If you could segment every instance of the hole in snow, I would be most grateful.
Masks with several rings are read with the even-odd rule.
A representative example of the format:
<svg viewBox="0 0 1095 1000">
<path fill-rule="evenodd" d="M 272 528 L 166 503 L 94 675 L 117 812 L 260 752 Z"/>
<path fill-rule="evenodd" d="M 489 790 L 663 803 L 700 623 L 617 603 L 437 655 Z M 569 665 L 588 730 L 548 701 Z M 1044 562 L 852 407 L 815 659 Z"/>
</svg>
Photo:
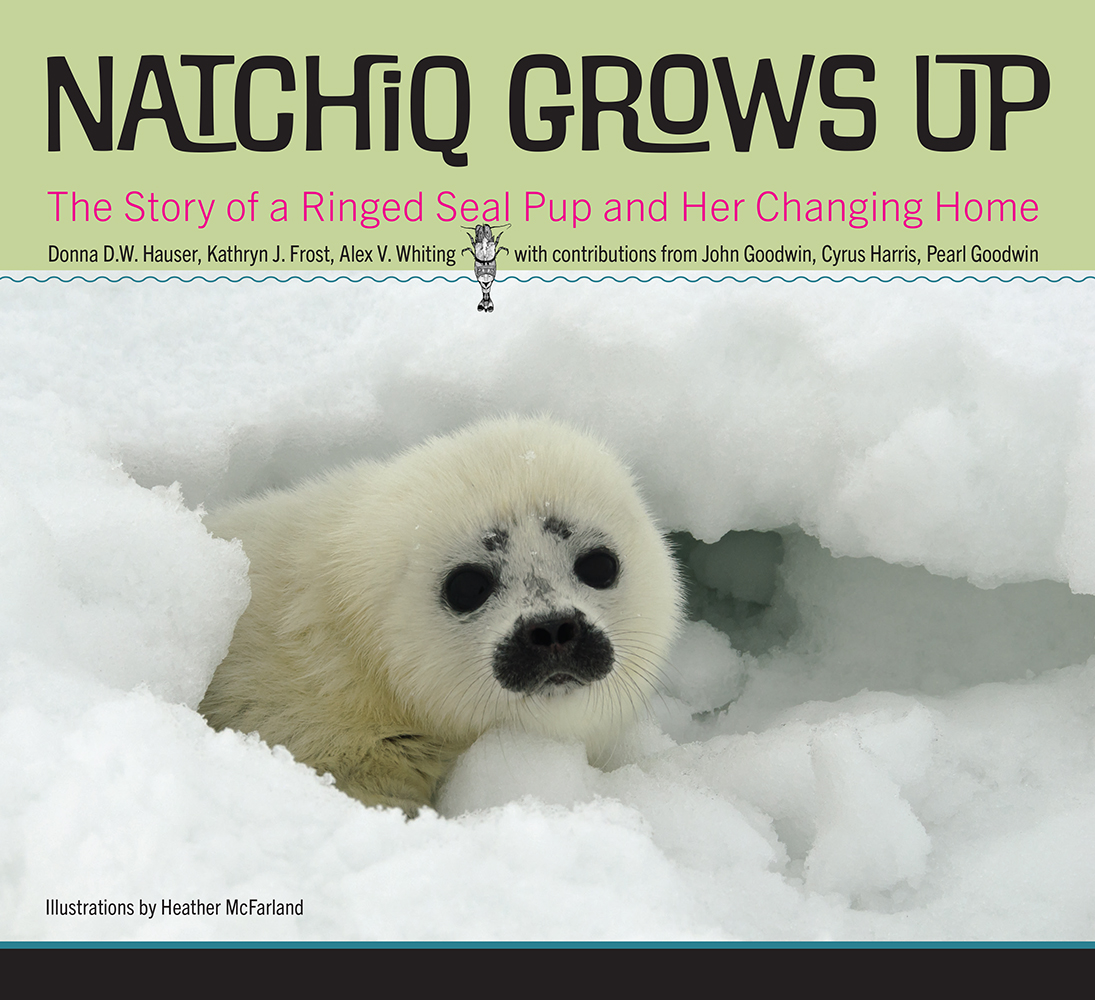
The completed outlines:
<svg viewBox="0 0 1095 1000">
<path fill-rule="evenodd" d="M 782 585 L 780 567 L 784 557 L 784 539 L 779 531 L 729 531 L 715 543 L 703 543 L 687 532 L 672 533 L 668 538 L 680 565 L 685 588 L 688 618 L 706 621 L 727 635 L 735 649 L 756 655 L 784 645 L 799 624 L 794 604 Z"/>
<path fill-rule="evenodd" d="M 1086 663 L 1095 653 L 1095 596 L 1073 594 L 1065 583 L 1047 580 L 1007 583 L 990 590 L 974 586 L 968 580 L 933 575 L 922 567 L 894 565 L 872 557 L 837 557 L 800 529 L 793 527 L 776 532 L 731 531 L 714 543 L 703 543 L 684 531 L 670 536 L 685 582 L 688 618 L 712 626 L 731 640 L 725 669 L 738 676 L 733 685 L 710 667 L 711 656 L 688 656 L 689 640 L 698 650 L 702 632 L 686 633 L 677 655 L 677 686 L 689 693 L 687 703 L 695 710 L 721 711 L 727 708 L 727 689 L 740 714 L 748 703 L 764 701 L 762 715 L 811 699 L 830 701 L 850 696 L 863 689 L 920 692 L 937 695 L 979 683 L 1029 679 L 1051 669 Z"/>
</svg>

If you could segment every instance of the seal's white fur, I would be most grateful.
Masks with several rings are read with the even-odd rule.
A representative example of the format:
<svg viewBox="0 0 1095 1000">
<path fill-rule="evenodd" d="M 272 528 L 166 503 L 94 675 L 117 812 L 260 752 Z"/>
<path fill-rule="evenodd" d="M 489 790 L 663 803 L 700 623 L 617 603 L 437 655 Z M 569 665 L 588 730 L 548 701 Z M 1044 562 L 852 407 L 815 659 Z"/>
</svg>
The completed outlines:
<svg viewBox="0 0 1095 1000">
<path fill-rule="evenodd" d="M 456 434 L 427 441 L 386 463 L 365 462 L 287 491 L 240 503 L 206 519 L 213 534 L 240 538 L 250 561 L 252 598 L 200 707 L 212 726 L 259 732 L 269 744 L 284 744 L 298 759 L 333 775 L 339 788 L 369 804 L 400 805 L 410 813 L 428 801 L 453 759 L 485 730 L 501 724 L 585 741 L 594 758 L 605 751 L 652 692 L 667 646 L 677 627 L 680 599 L 674 563 L 623 465 L 594 439 L 550 420 L 510 418 L 483 422 Z M 612 642 L 612 668 L 608 675 L 585 685 L 557 684 L 529 694 L 506 689 L 491 671 L 495 650 L 519 619 L 558 612 L 570 608 Z M 455 567 L 496 559 L 501 582 L 497 592 L 472 613 L 457 613 L 442 599 L 446 577 Z M 610 549 L 619 559 L 619 576 L 612 586 L 596 590 L 575 576 L 575 559 L 598 545 Z M 485 542 L 498 530 L 505 536 L 504 551 L 485 552 Z"/>
</svg>

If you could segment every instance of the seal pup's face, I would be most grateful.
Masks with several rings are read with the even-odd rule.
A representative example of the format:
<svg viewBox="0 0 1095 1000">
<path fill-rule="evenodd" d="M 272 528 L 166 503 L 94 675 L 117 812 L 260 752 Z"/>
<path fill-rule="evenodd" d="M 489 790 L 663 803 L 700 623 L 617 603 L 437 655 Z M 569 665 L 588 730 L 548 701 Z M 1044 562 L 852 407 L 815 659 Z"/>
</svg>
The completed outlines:
<svg viewBox="0 0 1095 1000">
<path fill-rule="evenodd" d="M 442 603 L 465 622 L 464 628 L 483 629 L 495 638 L 491 663 L 493 676 L 503 689 L 521 694 L 554 696 L 600 680 L 612 673 L 616 660 L 614 645 L 600 622 L 613 619 L 615 610 L 611 594 L 602 593 L 617 586 L 622 566 L 611 539 L 595 527 L 570 524 L 552 515 L 531 515 L 513 524 L 493 526 L 483 534 L 478 561 L 457 564 L 446 576 L 441 589 Z"/>
<path fill-rule="evenodd" d="M 506 724 L 552 735 L 606 742 L 643 707 L 658 683 L 660 666 L 678 624 L 680 598 L 675 565 L 626 469 L 595 440 L 549 420 L 500 420 L 479 425 L 452 437 L 434 440 L 396 460 L 389 469 L 414 473 L 400 484 L 403 543 L 402 573 L 391 582 L 390 599 L 378 622 L 394 689 L 431 719 L 473 737 L 493 725 Z"/>
</svg>

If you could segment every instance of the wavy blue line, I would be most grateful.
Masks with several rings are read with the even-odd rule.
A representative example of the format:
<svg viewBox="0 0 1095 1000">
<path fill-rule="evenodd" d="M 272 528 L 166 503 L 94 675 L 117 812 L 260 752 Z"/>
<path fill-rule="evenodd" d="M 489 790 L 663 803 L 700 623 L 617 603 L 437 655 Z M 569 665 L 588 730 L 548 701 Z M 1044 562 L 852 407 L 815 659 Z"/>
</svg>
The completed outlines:
<svg viewBox="0 0 1095 1000">
<path fill-rule="evenodd" d="M 882 276 L 873 274 L 864 276 L 848 274 L 838 276 L 827 274 L 812 276 L 807 274 L 762 276 L 758 275 L 700 275 L 693 277 L 683 275 L 642 277 L 636 274 L 568 277 L 564 275 L 545 276 L 533 275 L 527 277 L 512 274 L 497 277 L 496 283 L 512 281 L 523 284 L 533 282 L 552 283 L 558 281 L 574 284 L 582 282 L 599 283 L 606 281 L 621 283 L 636 281 L 643 283 L 684 281 L 688 283 L 729 281 L 742 284 L 750 282 L 769 283 L 775 281 L 786 283 L 805 281 L 809 283 L 853 281 L 859 283 L 900 281 L 906 283 L 925 281 L 931 283 L 973 281 L 977 283 L 1022 281 L 1026 283 L 1070 281 L 1080 283 L 1095 279 L 1095 274 L 1050 276 L 1041 274 L 1032 276 L 970 275 L 957 276 L 901 275 Z M 467 282 L 476 283 L 472 275 L 447 276 L 397 275 L 314 275 L 310 276 L 266 274 L 262 276 L 244 275 L 236 277 L 228 275 L 146 275 L 142 276 L 74 275 L 67 277 L 56 274 L 42 276 L 30 274 L 19 277 L 0 273 L 0 281 L 46 283 L 52 281 L 67 283 L 78 281 L 89 283 L 104 281 L 114 284 L 125 282 L 142 283 L 149 280 L 163 284 L 175 281 L 186 283 L 197 281 L 208 283 L 226 281 L 230 283 L 274 281 L 280 283 L 321 281 L 331 283 L 346 281 L 353 283 L 394 281 L 401 283 L 443 281 L 447 283 Z"/>
<path fill-rule="evenodd" d="M 474 283 L 476 279 L 471 275 L 450 277 L 438 275 L 427 278 L 417 275 L 402 277 L 393 274 L 380 277 L 365 275 L 355 277 L 348 275 L 317 275 L 306 277 L 302 275 L 290 275 L 283 277 L 271 274 L 261 276 L 243 275 L 236 277 L 225 275 L 146 275 L 139 277 L 131 275 L 121 275 L 114 277 L 107 275 L 73 275 L 69 277 L 54 274 L 42 276 L 34 275 L 15 276 L 0 273 L 0 279 L 18 283 L 29 280 L 41 283 L 56 281 L 67 283 L 78 281 L 89 283 L 100 281 L 117 284 L 126 281 L 141 283 L 149 280 L 164 284 L 174 281 L 189 283 L 196 281 L 208 283 L 223 281 L 234 283 L 247 282 L 260 283 L 271 280 L 280 283 L 297 282 L 310 283 L 317 280 L 332 283 L 339 281 L 358 283 L 364 281 L 382 282 L 392 280 L 402 283 L 417 281 L 428 283 L 439 280 L 451 283 L 466 281 Z"/>
<path fill-rule="evenodd" d="M 724 276 L 701 275 L 694 277 L 679 275 L 669 277 L 654 275 L 646 278 L 635 275 L 620 277 L 609 275 L 599 277 L 581 276 L 574 278 L 559 275 L 548 278 L 541 276 L 532 276 L 525 278 L 515 275 L 496 278 L 496 283 L 507 280 L 525 283 L 538 280 L 546 283 L 561 280 L 571 283 L 582 281 L 597 283 L 607 280 L 621 283 L 634 280 L 643 283 L 658 281 L 666 283 L 681 280 L 691 283 L 706 281 L 717 283 L 728 281 L 743 283 L 754 281 L 765 283 L 776 281 L 787 283 L 802 281 L 813 283 L 827 281 L 837 284 L 849 280 L 859 283 L 901 281 L 907 283 L 922 281 L 933 283 L 948 281 L 959 283 L 970 280 L 980 283 L 995 281 L 1006 283 L 1017 280 L 1031 283 L 1044 280 L 1054 283 L 1067 280 L 1077 283 L 1095 279 L 1095 273 L 1081 276 L 1063 275 L 1056 277 L 1045 275 L 1026 276 L 1018 275 L 1009 276 L 989 275 L 982 277 L 971 275 L 960 276 L 944 275 L 933 277 L 926 275 L 907 276 L 903 275 L 893 275 L 885 277 L 878 275 L 859 276 L 846 274 L 839 277 L 825 274 L 815 276 L 802 274 L 793 276 L 775 275 L 765 277 L 758 275 Z"/>
</svg>

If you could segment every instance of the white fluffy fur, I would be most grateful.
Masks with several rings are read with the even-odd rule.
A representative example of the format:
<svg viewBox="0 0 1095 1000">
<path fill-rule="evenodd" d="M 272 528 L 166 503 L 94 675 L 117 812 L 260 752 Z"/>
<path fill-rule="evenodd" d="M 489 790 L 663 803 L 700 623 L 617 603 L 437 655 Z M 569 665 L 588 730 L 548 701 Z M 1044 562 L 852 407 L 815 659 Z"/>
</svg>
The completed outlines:
<svg viewBox="0 0 1095 1000">
<path fill-rule="evenodd" d="M 215 535 L 240 538 L 251 563 L 252 600 L 237 626 L 229 654 L 217 670 L 200 708 L 213 726 L 259 732 L 267 742 L 284 744 L 298 759 L 333 775 L 339 788 L 369 804 L 400 805 L 410 813 L 429 800 L 454 758 L 486 729 L 500 725 L 584 740 L 594 758 L 612 744 L 656 686 L 661 662 L 678 623 L 680 597 L 674 563 L 626 468 L 595 439 L 547 419 L 499 419 L 428 441 L 386 463 L 364 462 L 295 488 L 237 504 L 206 519 Z M 501 687 L 491 671 L 494 648 L 520 617 L 565 608 L 575 608 L 609 637 L 615 654 L 611 674 L 588 685 L 551 694 L 520 694 Z M 446 574 L 460 564 L 482 560 L 484 536 L 499 526 L 510 536 L 504 556 L 507 585 L 474 612 L 457 615 L 441 598 Z M 619 555 L 620 575 L 614 586 L 597 591 L 574 575 L 574 552 L 600 539 Z M 574 537 L 564 543 L 543 529 L 549 517 L 575 525 Z"/>
</svg>

